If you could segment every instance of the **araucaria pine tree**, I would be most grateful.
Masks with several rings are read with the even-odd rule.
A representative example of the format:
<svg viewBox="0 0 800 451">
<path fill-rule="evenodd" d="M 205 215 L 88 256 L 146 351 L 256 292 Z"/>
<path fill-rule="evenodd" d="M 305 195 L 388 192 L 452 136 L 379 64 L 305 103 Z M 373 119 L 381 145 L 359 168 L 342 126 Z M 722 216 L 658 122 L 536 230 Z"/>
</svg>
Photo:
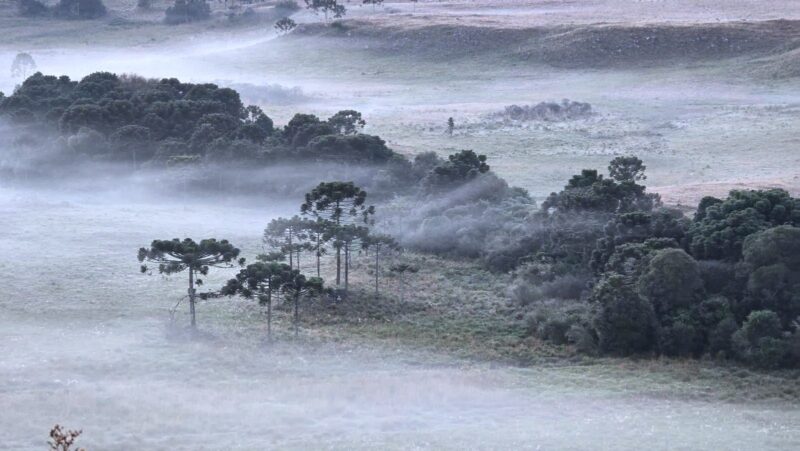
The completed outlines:
<svg viewBox="0 0 800 451">
<path fill-rule="evenodd" d="M 324 289 L 324 283 L 322 279 L 317 277 L 306 278 L 299 270 L 292 270 L 290 273 L 286 274 L 282 280 L 281 291 L 285 293 L 288 299 L 293 302 L 294 315 L 294 333 L 296 337 L 298 333 L 299 313 L 299 305 L 301 297 L 308 295 L 310 296 L 322 294 Z"/>
<path fill-rule="evenodd" d="M 202 281 L 197 275 L 207 275 L 211 268 L 228 268 L 233 267 L 240 250 L 226 240 L 204 239 L 198 243 L 189 238 L 182 240 L 176 238 L 171 240 L 154 240 L 148 248 L 143 247 L 138 250 L 138 262 L 150 262 L 158 265 L 159 273 L 168 275 L 189 270 L 189 285 L 188 292 L 190 303 L 191 324 L 192 328 L 196 328 L 196 315 L 195 310 L 196 292 L 195 285 L 201 285 Z M 144 263 L 141 267 L 141 273 L 148 273 L 148 266 Z M 239 259 L 238 264 L 244 264 L 244 259 Z"/>
<path fill-rule="evenodd" d="M 267 335 L 270 340 L 272 336 L 271 326 L 272 320 L 272 295 L 281 289 L 285 283 L 291 279 L 293 275 L 291 267 L 283 263 L 259 261 L 248 265 L 237 274 L 235 278 L 229 280 L 219 293 L 228 296 L 238 295 L 248 299 L 257 298 L 260 305 L 267 307 Z"/>
<path fill-rule="evenodd" d="M 375 210 L 373 206 L 366 206 L 367 193 L 359 187 L 355 186 L 353 182 L 322 182 L 305 196 L 305 201 L 301 206 L 302 215 L 310 215 L 322 222 L 326 230 L 325 236 L 331 238 L 336 254 L 336 286 L 341 285 L 342 253 L 344 241 L 335 239 L 341 232 L 341 228 L 346 225 L 371 224 L 371 218 Z"/>
</svg>

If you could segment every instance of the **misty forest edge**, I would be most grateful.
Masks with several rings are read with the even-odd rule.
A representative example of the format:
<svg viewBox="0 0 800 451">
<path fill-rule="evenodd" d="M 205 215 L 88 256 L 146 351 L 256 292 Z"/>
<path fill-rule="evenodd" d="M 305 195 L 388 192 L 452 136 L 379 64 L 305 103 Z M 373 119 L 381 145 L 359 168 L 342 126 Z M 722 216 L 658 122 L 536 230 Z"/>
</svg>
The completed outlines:
<svg viewBox="0 0 800 451">
<path fill-rule="evenodd" d="M 515 305 L 508 321 L 524 323 L 527 335 L 590 355 L 656 355 L 732 359 L 758 368 L 798 367 L 800 355 L 800 201 L 782 190 L 732 191 L 726 199 L 704 197 L 691 215 L 663 205 L 657 194 L 645 192 L 645 164 L 634 156 L 620 156 L 610 162 L 607 176 L 594 169 L 583 170 L 537 206 L 524 190 L 512 187 L 491 172 L 485 156 L 466 149 L 442 159 L 433 152 L 423 152 L 410 159 L 389 149 L 381 138 L 361 133 L 366 122 L 358 111 L 344 110 L 325 120 L 310 114 L 297 114 L 281 129 L 257 106 L 244 106 L 235 89 L 99 72 L 74 82 L 65 76 L 30 75 L 10 96 L 0 95 L 0 118 L 15 126 L 13 145 L 31 163 L 25 168 L 5 168 L 5 177 L 38 177 L 81 162 L 117 163 L 131 170 L 190 170 L 189 184 L 213 190 L 227 186 L 220 166 L 264 166 L 292 163 L 323 165 L 324 180 L 297 203 L 299 216 L 276 219 L 265 229 L 264 244 L 270 250 L 248 265 L 240 258 L 241 272 L 224 287 L 197 296 L 241 295 L 272 307 L 272 293 L 282 293 L 294 309 L 294 326 L 297 331 L 301 297 L 316 296 L 326 302 L 348 302 L 349 259 L 374 259 L 375 303 L 381 302 L 379 273 L 381 251 L 427 253 L 455 259 L 472 259 L 495 273 L 513 273 L 509 294 Z M 193 326 L 196 277 L 216 266 L 233 267 L 239 252 L 232 244 L 210 238 L 201 241 L 157 240 L 139 252 L 140 261 L 156 262 L 161 273 L 188 271 Z M 315 259 L 336 258 L 336 280 L 325 284 L 320 273 L 306 277 L 294 262 L 305 255 Z M 342 180 L 353 166 L 368 168 L 356 182 Z M 400 263 L 390 269 L 397 273 L 417 271 L 412 265 Z"/>
</svg>

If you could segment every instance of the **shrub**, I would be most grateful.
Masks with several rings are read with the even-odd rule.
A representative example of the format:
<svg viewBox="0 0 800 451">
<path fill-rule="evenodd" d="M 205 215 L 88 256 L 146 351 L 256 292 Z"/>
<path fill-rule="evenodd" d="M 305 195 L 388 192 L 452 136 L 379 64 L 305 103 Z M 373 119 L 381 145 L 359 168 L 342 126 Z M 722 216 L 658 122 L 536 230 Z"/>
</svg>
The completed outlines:
<svg viewBox="0 0 800 451">
<path fill-rule="evenodd" d="M 49 11 L 48 7 L 42 2 L 38 0 L 18 0 L 18 13 L 23 16 L 30 17 L 39 17 L 47 15 Z"/>
<path fill-rule="evenodd" d="M 592 329 L 588 326 L 581 324 L 572 324 L 566 334 L 566 337 L 569 343 L 575 346 L 576 350 L 584 354 L 593 355 L 597 354 L 598 348 L 597 338 Z"/>
<path fill-rule="evenodd" d="M 443 162 L 434 168 L 426 180 L 426 184 L 431 188 L 436 189 L 447 189 L 459 186 L 489 171 L 490 167 L 486 162 L 486 156 L 477 154 L 471 150 L 464 150 L 448 156 L 448 160 Z"/>
<path fill-rule="evenodd" d="M 699 332 L 693 323 L 682 318 L 675 321 L 670 325 L 661 328 L 659 332 L 659 351 L 663 354 L 669 356 L 679 356 L 686 357 L 699 354 L 703 346 L 698 346 L 699 336 Z"/>
<path fill-rule="evenodd" d="M 731 305 L 730 300 L 723 296 L 714 296 L 704 300 L 697 306 L 695 316 L 700 326 L 707 330 L 711 330 L 723 320 L 732 316 Z"/>
<path fill-rule="evenodd" d="M 679 249 L 666 249 L 657 252 L 649 263 L 647 271 L 641 276 L 638 282 L 638 289 L 640 294 L 651 302 L 658 316 L 662 317 L 681 308 L 686 308 L 693 304 L 698 291 L 702 288 L 702 281 L 696 261 L 684 251 Z"/>
<path fill-rule="evenodd" d="M 733 335 L 738 331 L 739 327 L 736 321 L 733 317 L 727 317 L 718 323 L 710 332 L 708 338 L 707 352 L 713 356 L 731 357 L 733 347 L 732 343 Z"/>
<path fill-rule="evenodd" d="M 505 107 L 504 111 L 493 114 L 492 116 L 508 121 L 546 121 L 550 122 L 572 120 L 587 117 L 593 114 L 591 105 L 586 103 L 570 101 L 564 98 L 561 103 L 549 102 L 544 102 L 534 105 L 517 105 L 515 104 Z"/>
<path fill-rule="evenodd" d="M 275 9 L 283 10 L 289 12 L 294 12 L 299 10 L 300 8 L 299 4 L 294 0 L 280 0 L 275 3 Z"/>
<path fill-rule="evenodd" d="M 628 355 L 647 352 L 653 349 L 655 342 L 656 321 L 652 305 L 638 294 L 629 280 L 617 274 L 606 274 L 593 289 L 592 298 L 598 305 L 598 311 L 593 321 L 593 325 L 598 334 L 600 350 L 606 353 L 621 355 Z"/>
<path fill-rule="evenodd" d="M 54 14 L 58 17 L 74 19 L 95 19 L 106 15 L 107 9 L 101 0 L 60 0 L 53 8 Z"/>
<path fill-rule="evenodd" d="M 525 300 L 526 302 L 543 300 L 548 299 L 573 300 L 578 300 L 586 289 L 588 280 L 586 276 L 579 274 L 566 274 L 555 277 L 551 280 L 543 282 L 537 286 L 531 287 L 528 292 L 529 298 Z"/>
<path fill-rule="evenodd" d="M 742 292 L 744 287 L 738 279 L 737 281 L 736 267 L 733 263 L 721 260 L 702 260 L 698 262 L 698 267 L 703 284 L 707 293 L 712 294 L 720 294 L 728 296 L 734 295 Z"/>
<path fill-rule="evenodd" d="M 211 12 L 209 4 L 204 0 L 175 0 L 174 5 L 166 9 L 165 14 L 165 22 L 169 24 L 179 24 L 209 19 Z"/>
<path fill-rule="evenodd" d="M 747 237 L 762 230 L 781 225 L 800 225 L 800 209 L 798 200 L 793 198 L 785 190 L 774 189 L 759 191 L 731 191 L 728 198 L 720 202 L 713 199 L 703 200 L 696 215 L 697 220 L 691 225 L 689 231 L 691 254 L 699 259 L 720 259 L 735 261 L 741 257 L 743 243 Z"/>
<path fill-rule="evenodd" d="M 742 326 L 733 336 L 733 344 L 736 355 L 744 361 L 757 367 L 769 369 L 785 366 L 789 363 L 790 349 L 788 340 L 784 339 L 780 319 L 776 313 L 768 310 L 752 311 Z"/>
<path fill-rule="evenodd" d="M 572 341 L 569 339 L 570 330 L 575 326 L 585 328 L 590 321 L 587 305 L 579 303 L 559 303 L 549 302 L 535 305 L 527 316 L 527 325 L 529 333 L 542 339 L 558 345 L 562 345 Z"/>
<path fill-rule="evenodd" d="M 765 230 L 747 237 L 743 245 L 743 253 L 744 261 L 753 266 L 758 267 L 784 263 L 788 268 L 796 270 L 800 269 L 800 227 L 784 225 Z"/>
</svg>

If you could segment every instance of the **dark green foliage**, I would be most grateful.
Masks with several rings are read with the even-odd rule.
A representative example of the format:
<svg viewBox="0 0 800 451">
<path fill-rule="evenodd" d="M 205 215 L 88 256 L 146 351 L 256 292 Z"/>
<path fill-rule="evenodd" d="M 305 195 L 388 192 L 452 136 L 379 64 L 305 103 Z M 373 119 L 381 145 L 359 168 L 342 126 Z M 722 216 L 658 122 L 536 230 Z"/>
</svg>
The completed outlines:
<svg viewBox="0 0 800 451">
<path fill-rule="evenodd" d="M 374 254 L 374 267 L 375 293 L 376 299 L 379 295 L 379 279 L 381 267 L 380 266 L 381 257 L 385 254 L 390 254 L 399 252 L 402 248 L 393 237 L 385 234 L 370 234 L 368 229 L 361 238 L 361 241 L 363 249 L 370 251 Z"/>
<path fill-rule="evenodd" d="M 270 248 L 289 258 L 289 265 L 290 269 L 299 268 L 300 260 L 300 254 L 305 250 L 310 250 L 310 245 L 306 242 L 309 238 L 309 231 L 313 225 L 310 220 L 295 215 L 293 218 L 277 218 L 272 220 L 268 225 L 264 231 L 263 239 L 265 244 Z"/>
<path fill-rule="evenodd" d="M 719 294 L 730 297 L 734 297 L 739 293 L 744 292 L 744 284 L 747 280 L 741 280 L 737 275 L 737 267 L 735 263 L 719 260 L 700 260 L 698 263 L 706 292 L 710 294 Z"/>
<path fill-rule="evenodd" d="M 385 141 L 376 136 L 360 134 L 356 135 L 332 135 L 329 134 L 315 138 L 308 143 L 306 148 L 300 153 L 303 157 L 318 161 L 340 161 L 344 160 L 364 164 L 385 164 L 395 157 L 394 152 L 385 146 Z"/>
<path fill-rule="evenodd" d="M 436 167 L 440 165 L 444 162 L 435 151 L 427 151 L 415 155 L 412 165 L 413 169 L 420 179 L 429 173 Z"/>
<path fill-rule="evenodd" d="M 745 240 L 743 248 L 744 260 L 749 271 L 746 294 L 744 304 L 750 309 L 768 309 L 777 313 L 786 328 L 800 316 L 800 228 L 789 226 L 779 226 L 751 235 Z"/>
<path fill-rule="evenodd" d="M 753 365 L 763 368 L 774 368 L 786 365 L 790 354 L 789 342 L 783 336 L 780 319 L 776 313 L 768 310 L 761 310 L 750 313 L 742 326 L 733 336 L 734 349 L 740 358 Z"/>
<path fill-rule="evenodd" d="M 322 240 L 332 242 L 336 252 L 336 285 L 340 286 L 342 265 L 342 250 L 344 250 L 345 288 L 348 282 L 349 259 L 350 245 L 366 237 L 366 229 L 358 224 L 370 224 L 371 218 L 375 211 L 374 206 L 366 206 L 367 193 L 352 182 L 322 182 L 305 196 L 305 201 L 300 207 L 302 215 L 312 215 L 318 223 L 314 227 L 322 231 Z"/>
<path fill-rule="evenodd" d="M 327 20 L 329 15 L 335 18 L 341 18 L 346 14 L 346 10 L 345 6 L 339 3 L 338 0 L 305 0 L 306 7 L 316 13 L 322 12 Z"/>
<path fill-rule="evenodd" d="M 600 350 L 606 353 L 620 355 L 628 355 L 648 352 L 653 350 L 656 340 L 656 321 L 653 309 L 649 302 L 640 296 L 631 282 L 621 275 L 613 274 L 608 274 L 597 283 L 592 294 L 593 302 L 597 304 L 598 311 L 593 321 L 593 325 L 598 335 Z"/>
<path fill-rule="evenodd" d="M 582 336 L 581 331 L 588 330 L 590 318 L 588 306 L 583 303 L 545 303 L 537 304 L 532 312 L 527 318 L 528 332 L 544 340 L 561 345 L 569 343 L 593 349 L 595 343 L 580 343 L 588 338 L 590 342 L 594 342 L 594 338 Z"/>
<path fill-rule="evenodd" d="M 18 11 L 20 15 L 28 17 L 40 17 L 48 15 L 50 11 L 48 7 L 42 2 L 38 0 L 18 0 Z"/>
<path fill-rule="evenodd" d="M 633 183 L 646 179 L 645 171 L 647 167 L 643 164 L 642 160 L 634 156 L 621 156 L 613 159 L 609 165 L 609 176 L 616 181 L 620 183 Z"/>
<path fill-rule="evenodd" d="M 210 7 L 206 0 L 175 0 L 174 4 L 166 9 L 165 14 L 165 22 L 169 24 L 178 24 L 191 22 L 195 21 L 206 20 L 210 17 L 211 11 Z"/>
<path fill-rule="evenodd" d="M 698 355 L 702 350 L 702 340 L 699 330 L 688 315 L 684 315 L 672 321 L 667 325 L 660 327 L 658 335 L 658 348 L 660 353 L 669 356 L 679 356 L 686 357 Z"/>
<path fill-rule="evenodd" d="M 276 291 L 281 285 L 282 276 L 290 273 L 291 269 L 288 265 L 277 263 L 256 262 L 248 265 L 240 271 L 235 278 L 229 280 L 219 293 L 226 296 L 240 295 L 246 298 L 257 298 L 262 305 L 266 305 L 267 301 L 267 296 L 270 291 Z"/>
<path fill-rule="evenodd" d="M 285 17 L 280 19 L 274 24 L 274 28 L 280 33 L 284 34 L 289 32 L 297 27 L 297 23 L 292 19 L 288 17 Z"/>
<path fill-rule="evenodd" d="M 732 191 L 727 199 L 721 202 L 706 200 L 696 215 L 699 219 L 691 225 L 689 232 L 691 254 L 700 259 L 722 259 L 735 261 L 741 258 L 743 241 L 753 233 L 780 225 L 800 225 L 800 209 L 797 199 L 791 198 L 786 191 L 778 189 L 760 191 Z"/>
<path fill-rule="evenodd" d="M 320 136 L 336 134 L 336 130 L 328 123 L 322 121 L 314 115 L 308 114 L 301 114 L 297 113 L 284 127 L 283 134 L 286 140 L 294 148 L 306 146 L 313 138 Z"/>
<path fill-rule="evenodd" d="M 282 276 L 280 290 L 285 293 L 288 299 L 293 303 L 294 317 L 294 327 L 295 337 L 298 333 L 299 319 L 299 304 L 302 296 L 308 295 L 313 296 L 321 295 L 324 291 L 324 283 L 322 279 L 318 277 L 307 278 L 298 270 L 293 270 Z"/>
<path fill-rule="evenodd" d="M 427 179 L 427 183 L 430 187 L 438 189 L 455 187 L 474 179 L 480 175 L 488 172 L 490 168 L 486 161 L 486 156 L 477 154 L 471 150 L 464 150 L 448 156 L 448 160 L 434 167 Z"/>
<path fill-rule="evenodd" d="M 203 275 L 207 274 L 210 267 L 221 266 L 226 266 L 235 260 L 238 256 L 240 251 L 226 240 L 204 239 L 198 243 L 189 238 L 182 240 L 176 238 L 171 240 L 154 240 L 148 248 L 139 248 L 138 257 L 140 262 L 149 261 L 158 264 L 159 273 L 170 274 L 189 269 Z M 142 265 L 142 272 L 147 272 L 147 267 Z"/>
<path fill-rule="evenodd" d="M 127 125 L 119 128 L 112 133 L 109 137 L 109 143 L 112 149 L 116 150 L 119 159 L 124 160 L 131 161 L 135 167 L 138 161 L 150 159 L 153 155 L 153 149 L 151 145 L 151 134 L 149 128 L 136 125 Z"/>
<path fill-rule="evenodd" d="M 53 14 L 57 17 L 73 19 L 94 19 L 105 16 L 107 12 L 105 5 L 102 2 L 102 0 L 60 0 L 53 8 Z"/>
<path fill-rule="evenodd" d="M 344 223 L 349 218 L 360 218 L 364 223 L 368 222 L 369 215 L 374 214 L 374 207 L 365 205 L 367 193 L 352 182 L 322 182 L 305 196 L 305 201 L 301 206 L 301 213 L 308 214 L 340 224 Z"/>
<path fill-rule="evenodd" d="M 733 341 L 733 336 L 739 328 L 738 324 L 733 317 L 727 317 L 721 321 L 709 332 L 707 352 L 713 356 L 732 357 Z"/>
<path fill-rule="evenodd" d="M 704 300 L 698 306 L 695 315 L 699 325 L 706 330 L 711 330 L 723 321 L 732 317 L 732 313 L 730 300 L 722 296 L 715 296 Z"/>
<path fill-rule="evenodd" d="M 670 238 L 650 238 L 642 242 L 626 243 L 616 247 L 613 253 L 604 267 L 604 272 L 614 272 L 631 277 L 639 277 L 648 267 L 650 260 L 656 252 L 665 249 L 671 249 L 678 248 L 677 242 Z"/>
<path fill-rule="evenodd" d="M 542 205 L 542 210 L 549 213 L 568 212 L 595 212 L 616 213 L 632 211 L 649 211 L 660 205 L 660 198 L 656 195 L 645 193 L 645 186 L 637 184 L 633 181 L 618 181 L 612 178 L 604 178 L 597 170 L 585 169 L 580 174 L 573 176 L 563 190 L 558 193 L 552 193 Z M 633 175 L 625 175 L 624 169 L 615 169 L 618 173 L 618 177 L 643 177 L 643 174 L 632 172 Z M 641 170 L 645 170 L 642 165 Z M 630 172 L 634 170 L 626 169 Z"/>
<path fill-rule="evenodd" d="M 356 134 L 360 132 L 366 124 L 360 112 L 353 110 L 344 110 L 338 112 L 327 120 L 328 122 L 339 134 L 348 135 Z"/>
<path fill-rule="evenodd" d="M 120 159 L 119 155 L 130 155 L 136 148 L 136 157 L 141 163 L 153 158 L 190 153 L 216 155 L 219 148 L 240 147 L 253 143 L 253 150 L 232 152 L 241 160 L 257 158 L 264 153 L 259 147 L 273 132 L 273 122 L 256 106 L 244 108 L 237 92 L 211 84 L 196 84 L 182 83 L 174 79 L 150 80 L 129 76 L 119 77 L 111 73 L 97 72 L 75 82 L 66 77 L 45 76 L 38 72 L 28 78 L 12 96 L 0 102 L 0 116 L 31 116 L 44 127 L 58 126 L 58 131 L 68 139 L 85 127 L 105 135 L 111 145 L 107 150 L 109 159 Z"/>
<path fill-rule="evenodd" d="M 0 99 L 0 117 L 61 135 L 55 146 L 58 150 L 78 150 L 77 156 L 120 161 L 135 161 L 132 167 L 137 168 L 149 162 L 164 164 L 174 158 L 190 158 L 229 165 L 276 164 L 287 161 L 304 161 L 328 164 L 354 163 L 381 167 L 370 181 L 377 188 L 388 193 L 410 191 L 428 173 L 415 171 L 407 159 L 389 149 L 380 137 L 358 133 L 364 123 L 359 112 L 344 109 L 325 122 L 313 115 L 297 114 L 277 133 L 273 121 L 257 106 L 244 106 L 237 91 L 212 84 L 183 83 L 176 79 L 155 80 L 98 71 L 77 82 L 65 77 L 47 76 L 37 73 L 27 78 L 11 96 Z M 65 152 L 64 158 L 76 159 L 76 152 Z M 82 139 L 90 134 L 98 138 L 93 143 Z"/>
<path fill-rule="evenodd" d="M 275 8 L 289 12 L 293 12 L 298 10 L 301 8 L 295 0 L 280 0 L 275 3 Z"/>
<path fill-rule="evenodd" d="M 701 200 L 695 213 L 694 217 L 694 221 L 700 221 L 706 217 L 706 211 L 710 206 L 717 205 L 723 202 L 721 199 L 716 198 L 712 196 L 704 196 Z"/>
<path fill-rule="evenodd" d="M 776 264 L 757 268 L 750 274 L 747 284 L 747 289 L 744 303 L 749 310 L 756 309 L 770 309 L 776 312 L 787 326 L 800 315 L 800 272 L 790 270 L 785 264 Z"/>
<path fill-rule="evenodd" d="M 515 301 L 524 304 L 546 300 L 577 300 L 582 298 L 584 293 L 587 289 L 590 277 L 586 274 L 571 271 L 575 268 L 565 265 L 561 266 L 560 271 L 547 264 L 536 263 L 523 266 L 517 270 L 515 284 L 511 287 L 510 294 Z"/>
<path fill-rule="evenodd" d="M 699 292 L 703 286 L 697 263 L 694 259 L 681 249 L 665 249 L 655 253 L 648 265 L 647 269 L 638 280 L 638 291 L 646 299 L 650 301 L 658 317 L 662 318 L 675 314 L 678 310 L 689 308 L 696 302 Z"/>
<path fill-rule="evenodd" d="M 790 270 L 800 270 L 800 227 L 786 226 L 777 226 L 749 236 L 745 240 L 743 246 L 743 253 L 744 261 L 754 267 L 759 267 L 780 264 L 786 265 Z"/>
<path fill-rule="evenodd" d="M 292 278 L 294 274 L 290 266 L 275 262 L 260 261 L 249 265 L 243 269 L 220 290 L 220 294 L 226 296 L 238 295 L 249 299 L 256 298 L 261 306 L 267 306 L 267 329 L 268 338 L 271 338 L 272 309 L 272 295 L 283 288 L 284 284 Z"/>
<path fill-rule="evenodd" d="M 362 4 L 371 4 L 373 8 L 374 9 L 376 5 L 382 5 L 384 1 L 385 0 L 362 0 Z"/>
<path fill-rule="evenodd" d="M 196 242 L 189 238 L 182 240 L 176 238 L 171 240 L 154 240 L 148 248 L 143 247 L 139 249 L 137 257 L 140 263 L 149 262 L 158 264 L 158 272 L 164 274 L 174 274 L 188 269 L 189 275 L 189 286 L 188 293 L 190 302 L 191 322 L 192 327 L 196 326 L 195 305 L 196 294 L 194 286 L 202 284 L 202 280 L 196 277 L 200 275 L 207 275 L 211 267 L 231 267 L 241 251 L 226 240 L 206 239 Z M 144 263 L 141 268 L 142 273 L 148 273 L 148 267 Z M 238 264 L 244 264 L 244 259 L 239 259 Z"/>
<path fill-rule="evenodd" d="M 648 240 L 654 247 L 678 247 L 684 240 L 685 234 L 690 222 L 677 210 L 662 208 L 651 212 L 639 211 L 620 214 L 611 219 L 604 229 L 604 237 L 598 240 L 592 255 L 592 268 L 598 272 L 605 271 L 608 262 L 617 250 L 618 246 L 631 243 L 643 243 Z M 658 245 L 653 239 L 663 239 Z"/>
</svg>

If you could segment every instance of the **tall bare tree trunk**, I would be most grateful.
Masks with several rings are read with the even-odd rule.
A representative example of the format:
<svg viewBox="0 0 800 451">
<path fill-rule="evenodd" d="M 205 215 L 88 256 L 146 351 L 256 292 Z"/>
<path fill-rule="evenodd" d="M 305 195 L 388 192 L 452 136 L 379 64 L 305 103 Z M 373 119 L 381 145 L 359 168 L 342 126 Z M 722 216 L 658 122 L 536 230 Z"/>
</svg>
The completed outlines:
<svg viewBox="0 0 800 451">
<path fill-rule="evenodd" d="M 376 245 L 375 254 L 375 294 L 376 300 L 378 299 L 379 295 L 379 261 L 380 247 Z"/>
<path fill-rule="evenodd" d="M 345 293 L 347 293 L 349 288 L 349 243 L 345 245 L 345 262 L 344 266 L 345 270 L 344 272 L 345 284 Z"/>
<path fill-rule="evenodd" d="M 320 265 L 321 251 L 320 247 L 321 243 L 320 242 L 320 238 L 319 234 L 317 234 L 316 239 L 316 263 L 317 277 L 321 277 Z"/>
<path fill-rule="evenodd" d="M 196 329 L 195 299 L 194 278 L 194 269 L 190 267 L 189 276 L 189 288 L 188 292 L 190 301 L 190 305 L 191 325 L 192 329 Z"/>
<path fill-rule="evenodd" d="M 272 290 L 270 285 L 267 294 L 267 333 L 268 341 L 272 341 L 271 324 L 272 315 L 271 300 L 271 296 Z"/>
<path fill-rule="evenodd" d="M 336 282 L 337 288 L 341 283 L 341 245 L 337 243 L 336 248 Z"/>
<path fill-rule="evenodd" d="M 296 339 L 298 336 L 299 310 L 299 302 L 300 294 L 298 290 L 295 294 L 294 305 L 294 333 Z"/>
<path fill-rule="evenodd" d="M 340 285 L 341 281 L 341 243 L 337 242 L 336 245 L 337 256 L 336 257 L 336 267 L 337 265 L 336 274 L 336 281 L 337 289 Z M 335 218 L 336 230 L 337 234 L 340 233 L 339 227 L 341 219 L 338 212 Z M 336 203 L 336 209 L 333 211 L 340 212 L 341 205 L 338 200 Z"/>
<path fill-rule="evenodd" d="M 291 232 L 289 232 L 288 241 L 288 245 L 289 263 L 290 269 L 294 269 L 293 258 L 294 250 L 293 252 L 292 245 L 292 237 Z"/>
</svg>

